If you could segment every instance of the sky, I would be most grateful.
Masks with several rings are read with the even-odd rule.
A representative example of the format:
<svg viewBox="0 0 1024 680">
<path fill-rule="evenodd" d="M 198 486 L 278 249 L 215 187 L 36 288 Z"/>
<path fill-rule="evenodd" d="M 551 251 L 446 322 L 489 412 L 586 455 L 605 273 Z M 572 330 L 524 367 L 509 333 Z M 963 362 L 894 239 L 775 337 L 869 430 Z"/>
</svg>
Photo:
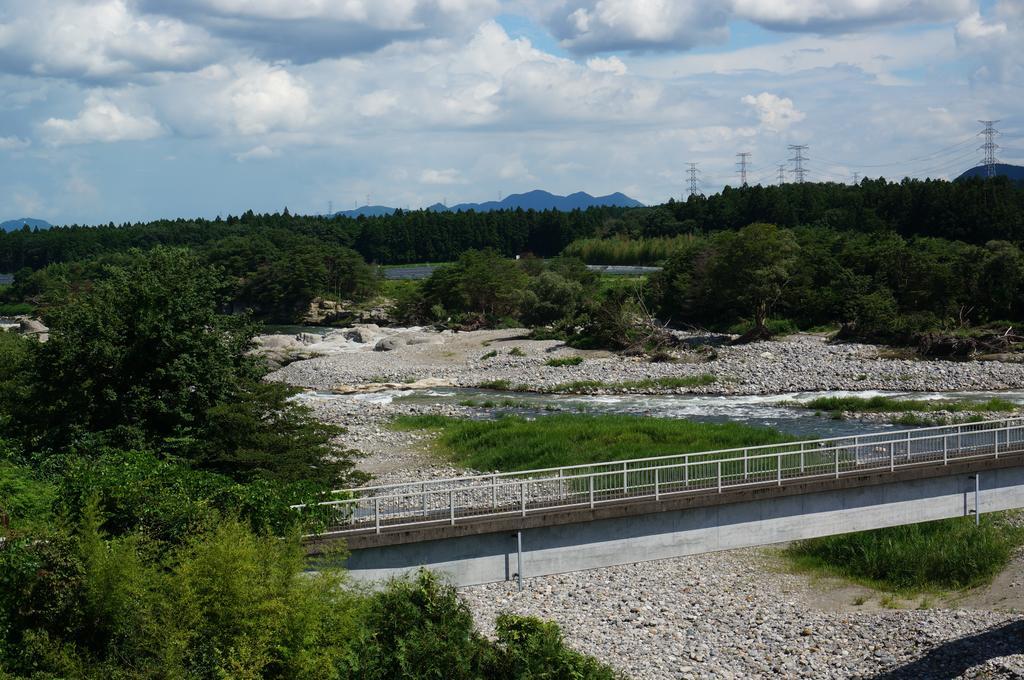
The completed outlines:
<svg viewBox="0 0 1024 680">
<path fill-rule="evenodd" d="M 998 156 L 1006 162 L 1024 162 L 1024 0 L 31 0 L 0 0 L 0 219 L 38 217 L 59 224 L 87 224 L 261 212 L 323 213 L 369 203 L 415 208 L 438 202 L 483 201 L 537 188 L 563 194 L 581 190 L 597 195 L 620 191 L 649 204 L 687 195 L 687 163 L 698 163 L 701 192 L 739 184 L 736 153 L 749 153 L 748 182 L 764 184 L 793 179 L 790 144 L 806 145 L 807 180 L 851 182 L 856 177 L 953 177 L 982 160 L 979 119 L 999 119 Z"/>
</svg>

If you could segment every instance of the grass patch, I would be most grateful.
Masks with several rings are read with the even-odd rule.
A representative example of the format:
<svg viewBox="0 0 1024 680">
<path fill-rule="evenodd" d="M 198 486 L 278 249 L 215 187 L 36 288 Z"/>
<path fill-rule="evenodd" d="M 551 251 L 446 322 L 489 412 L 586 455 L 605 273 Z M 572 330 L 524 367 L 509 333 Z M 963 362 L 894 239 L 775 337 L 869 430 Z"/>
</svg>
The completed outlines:
<svg viewBox="0 0 1024 680">
<path fill-rule="evenodd" d="M 33 305 L 26 303 L 4 303 L 0 305 L 0 316 L 10 316 L 31 315 L 37 310 Z"/>
<path fill-rule="evenodd" d="M 550 391 L 558 393 L 572 393 L 587 392 L 599 389 L 634 390 L 653 389 L 669 389 L 690 388 L 709 385 L 717 382 L 717 377 L 710 374 L 703 374 L 695 376 L 650 378 L 636 381 L 612 382 L 589 380 L 574 381 L 555 385 Z"/>
<path fill-rule="evenodd" d="M 483 382 L 478 385 L 478 388 L 483 389 L 506 391 L 510 390 L 511 384 L 508 380 L 502 379 L 492 380 Z"/>
<path fill-rule="evenodd" d="M 489 359 L 494 358 L 499 354 L 496 350 L 492 350 L 488 352 L 481 356 L 481 360 L 485 360 Z"/>
<path fill-rule="evenodd" d="M 941 590 L 958 590 L 987 583 L 1009 563 L 1015 549 L 1024 543 L 1024 530 L 1012 526 L 1003 515 L 982 516 L 981 526 L 976 527 L 973 518 L 965 517 L 828 537 L 796 542 L 785 550 L 785 555 L 796 567 L 843 577 L 880 589 L 904 593 Z"/>
<path fill-rule="evenodd" d="M 545 363 L 545 365 L 554 367 L 577 366 L 584 362 L 583 358 L 579 356 L 570 356 L 572 357 L 552 358 L 548 359 Z"/>
<path fill-rule="evenodd" d="M 729 423 L 700 423 L 689 421 L 614 415 L 591 416 L 571 414 L 559 414 L 532 420 L 511 416 L 491 421 L 477 421 L 437 416 L 402 416 L 393 421 L 393 426 L 402 430 L 427 429 L 442 431 L 437 443 L 439 451 L 458 465 L 480 470 L 512 471 L 667 455 L 783 442 L 791 439 L 774 430 Z"/>
<path fill-rule="evenodd" d="M 870 398 L 856 397 L 821 397 L 797 405 L 803 408 L 826 412 L 910 413 L 924 413 L 944 411 L 955 412 L 1011 412 L 1017 410 L 1017 405 L 1004 399 L 994 398 L 984 401 L 930 401 L 899 399 L 883 396 L 875 396 Z"/>
<path fill-rule="evenodd" d="M 512 348 L 509 352 L 509 355 L 515 357 L 523 357 L 527 355 L 522 349 L 517 346 Z"/>
</svg>

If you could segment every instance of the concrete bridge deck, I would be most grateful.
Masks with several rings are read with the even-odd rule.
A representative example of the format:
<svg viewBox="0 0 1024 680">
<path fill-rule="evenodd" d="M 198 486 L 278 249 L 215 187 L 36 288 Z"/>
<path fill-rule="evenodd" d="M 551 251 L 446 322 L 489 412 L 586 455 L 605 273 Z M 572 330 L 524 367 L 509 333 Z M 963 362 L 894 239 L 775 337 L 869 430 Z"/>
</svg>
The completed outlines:
<svg viewBox="0 0 1024 680">
<path fill-rule="evenodd" d="M 320 507 L 338 520 L 328 530 L 306 542 L 311 555 L 325 555 L 342 539 L 350 553 L 346 566 L 357 579 L 382 579 L 423 566 L 445 571 L 458 585 L 487 582 L 756 545 L 1024 507 L 1024 420 L 1014 419 L 759 447 L 498 475 L 485 475 L 340 492 Z"/>
</svg>

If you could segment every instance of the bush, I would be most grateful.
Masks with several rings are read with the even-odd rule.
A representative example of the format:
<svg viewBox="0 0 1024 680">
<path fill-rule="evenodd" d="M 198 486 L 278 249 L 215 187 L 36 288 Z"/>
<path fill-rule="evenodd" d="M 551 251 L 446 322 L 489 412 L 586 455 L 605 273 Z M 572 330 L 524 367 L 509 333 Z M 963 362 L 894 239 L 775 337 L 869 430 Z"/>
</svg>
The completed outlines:
<svg viewBox="0 0 1024 680">
<path fill-rule="evenodd" d="M 570 356 L 572 357 L 549 358 L 545 363 L 545 365 L 554 367 L 577 366 L 583 363 L 584 359 L 579 356 Z"/>
<path fill-rule="evenodd" d="M 958 518 L 834 536 L 797 542 L 787 549 L 786 554 L 797 566 L 825 571 L 895 591 L 911 591 L 967 588 L 987 582 L 1008 563 L 1015 549 L 1024 542 L 1024 532 L 999 517 L 989 515 L 982 518 L 981 526 L 976 528 L 973 518 Z"/>
</svg>

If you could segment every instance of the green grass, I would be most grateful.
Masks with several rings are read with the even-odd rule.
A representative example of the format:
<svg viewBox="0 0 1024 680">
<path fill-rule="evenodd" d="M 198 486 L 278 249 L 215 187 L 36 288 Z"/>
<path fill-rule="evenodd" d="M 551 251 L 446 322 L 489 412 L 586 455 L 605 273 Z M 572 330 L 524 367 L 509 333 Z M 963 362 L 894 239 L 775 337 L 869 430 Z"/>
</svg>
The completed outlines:
<svg viewBox="0 0 1024 680">
<path fill-rule="evenodd" d="M 481 360 L 485 360 L 493 358 L 497 356 L 498 352 L 494 350 L 488 352 L 481 356 Z"/>
<path fill-rule="evenodd" d="M 4 303 L 0 305 L 0 316 L 8 316 L 31 315 L 37 310 L 33 305 L 25 303 Z"/>
<path fill-rule="evenodd" d="M 589 380 L 572 381 L 556 385 L 549 391 L 559 393 L 574 393 L 587 392 L 599 389 L 634 390 L 653 389 L 669 389 L 690 388 L 709 385 L 717 382 L 717 377 L 710 374 L 703 374 L 695 376 L 650 378 L 636 381 L 612 382 Z"/>
<path fill-rule="evenodd" d="M 510 390 L 511 386 L 510 381 L 503 379 L 493 380 L 483 382 L 478 385 L 478 388 L 505 391 Z"/>
<path fill-rule="evenodd" d="M 1024 543 L 1024 530 L 1012 526 L 1003 515 L 983 515 L 980 527 L 976 527 L 973 518 L 967 517 L 854 533 L 797 542 L 786 549 L 785 554 L 796 568 L 821 572 L 850 579 L 876 588 L 904 593 L 968 588 L 987 583 L 1008 564 L 1016 548 Z"/>
<path fill-rule="evenodd" d="M 583 358 L 579 356 L 570 356 L 572 357 L 551 358 L 546 361 L 545 365 L 554 367 L 577 366 L 584 362 Z"/>
<path fill-rule="evenodd" d="M 689 421 L 614 415 L 593 416 L 570 414 L 558 414 L 530 420 L 513 416 L 487 421 L 475 421 L 431 415 L 423 416 L 402 416 L 393 421 L 392 427 L 401 430 L 429 429 L 441 432 L 435 444 L 439 452 L 456 464 L 478 470 L 511 471 L 592 463 L 777 443 L 789 440 L 786 436 L 771 429 L 750 427 L 733 423 L 700 423 Z"/>
<path fill-rule="evenodd" d="M 510 356 L 518 357 L 522 357 L 526 356 L 525 352 L 521 348 L 517 346 L 512 348 L 509 352 Z"/>
<path fill-rule="evenodd" d="M 1001 398 L 993 398 L 986 401 L 930 401 L 898 399 L 882 396 L 868 397 L 821 397 L 798 405 L 802 407 L 819 411 L 840 412 L 848 411 L 852 412 L 891 413 L 923 413 L 943 411 L 960 412 L 1013 412 L 1019 407 L 1015 404 Z"/>
</svg>

